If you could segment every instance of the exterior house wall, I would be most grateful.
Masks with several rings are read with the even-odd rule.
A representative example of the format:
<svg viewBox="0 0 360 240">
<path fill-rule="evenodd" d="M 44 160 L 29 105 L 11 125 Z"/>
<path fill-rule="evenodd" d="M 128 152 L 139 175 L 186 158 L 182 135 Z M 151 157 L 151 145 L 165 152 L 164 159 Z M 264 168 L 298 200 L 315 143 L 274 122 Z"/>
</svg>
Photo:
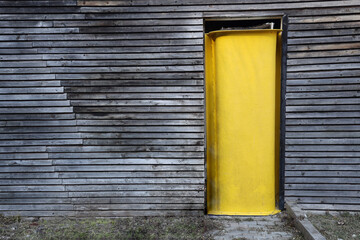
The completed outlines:
<svg viewBox="0 0 360 240">
<path fill-rule="evenodd" d="M 358 0 L 339 1 L 269 0 L 192 0 L 176 1 L 170 0 L 132 1 L 51 0 L 25 1 L 0 1 L 0 211 L 4 214 L 30 216 L 109 216 L 198 215 L 204 212 L 205 163 L 204 158 L 204 77 L 203 44 L 204 18 L 221 17 L 277 16 L 287 14 L 289 22 L 288 26 L 286 102 L 285 194 L 286 200 L 297 200 L 307 209 L 360 210 L 360 121 L 359 104 L 360 46 L 359 42 L 360 4 Z"/>
</svg>

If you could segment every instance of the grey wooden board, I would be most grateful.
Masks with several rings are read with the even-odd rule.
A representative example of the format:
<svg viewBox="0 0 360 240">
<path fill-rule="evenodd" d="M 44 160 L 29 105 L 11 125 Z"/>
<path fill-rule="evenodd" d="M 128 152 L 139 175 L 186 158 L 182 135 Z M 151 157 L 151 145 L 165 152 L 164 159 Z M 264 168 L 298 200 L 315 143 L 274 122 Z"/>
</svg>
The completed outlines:
<svg viewBox="0 0 360 240">
<path fill-rule="evenodd" d="M 360 178 L 350 178 L 352 179 L 346 178 L 303 178 L 290 178 L 290 177 L 286 179 L 286 183 L 289 184 L 298 184 L 296 183 L 305 184 L 303 183 L 314 184 L 360 184 Z"/>
<path fill-rule="evenodd" d="M 202 165 L 202 159 L 190 159 L 184 158 L 176 159 L 170 158 L 166 159 L 154 158 L 136 158 L 114 159 L 100 159 L 92 158 L 90 159 L 59 159 L 53 160 L 54 165 L 80 165 L 78 166 L 85 165 L 148 165 L 155 164 L 162 165 L 160 164 L 167 165 Z"/>
<path fill-rule="evenodd" d="M 347 157 L 349 158 L 343 157 L 345 158 L 339 157 L 317 158 L 311 158 L 303 157 L 305 158 L 299 157 L 293 157 L 289 158 L 286 158 L 286 161 L 289 166 L 292 164 L 305 164 L 303 165 L 312 164 L 325 164 L 332 165 L 330 164 L 336 165 L 355 164 L 359 164 L 360 159 L 359 161 L 357 158 Z"/>
<path fill-rule="evenodd" d="M 306 177 L 358 177 L 358 171 L 336 171 L 338 170 L 332 171 L 325 171 L 322 170 L 318 171 L 286 171 L 285 174 L 287 176 L 296 176 L 301 177 L 299 176 Z M 301 191 L 297 194 L 301 195 Z"/>
<path fill-rule="evenodd" d="M 142 172 L 111 172 L 107 171 L 103 172 L 99 171 L 100 172 L 63 172 L 59 174 L 59 178 L 60 177 L 64 179 L 85 178 L 122 178 L 120 177 L 129 178 L 138 178 L 136 177 L 144 178 L 142 177 L 149 178 L 171 178 L 182 177 L 199 178 L 203 178 L 204 176 L 204 172 L 198 171 L 200 172 L 190 171 L 181 171 L 177 172 L 171 171 L 164 171 L 148 172 L 150 171 Z M 22 178 L 20 175 L 16 177 L 18 178 Z"/>
<path fill-rule="evenodd" d="M 323 190 L 325 191 L 330 190 L 337 191 L 335 190 L 344 191 L 359 191 L 360 185 L 360 184 L 353 185 L 351 184 L 322 184 L 319 183 L 315 184 L 285 184 L 285 189 L 298 190 Z"/>
<path fill-rule="evenodd" d="M 344 197 L 338 196 L 340 197 L 325 198 L 327 197 L 305 197 L 307 198 L 299 197 L 287 197 L 287 199 L 293 201 L 297 201 L 300 203 L 308 203 L 306 204 L 312 203 L 316 203 L 335 204 L 359 204 L 360 201 L 359 198 L 353 197 L 355 198 Z"/>
<path fill-rule="evenodd" d="M 360 209 L 359 205 L 353 205 L 335 204 L 300 204 L 300 207 L 305 210 L 315 210 L 334 211 L 354 211 L 359 212 L 360 210 Z"/>
<path fill-rule="evenodd" d="M 29 139 L 27 140 L 0 140 L 0 146 L 31 146 L 36 145 L 40 146 L 45 145 L 78 145 L 83 144 L 83 139 L 63 139 L 49 140 L 51 139 L 43 140 L 39 140 Z"/>
<path fill-rule="evenodd" d="M 160 40 L 150 40 L 146 41 L 142 40 L 136 40 L 130 41 L 127 39 L 113 39 L 111 40 L 101 39 L 98 41 L 73 41 L 76 40 L 82 40 L 86 37 L 82 36 L 79 36 L 80 39 L 74 39 L 75 37 L 74 35 L 72 39 L 63 39 L 66 40 L 72 40 L 72 47 L 81 47 L 85 46 L 90 47 L 130 47 L 139 46 L 143 47 L 150 46 L 157 46 L 155 47 L 164 46 L 176 46 L 197 45 L 201 45 L 202 41 L 202 38 L 196 39 L 184 39 L 164 40 L 158 39 Z M 69 45 L 69 41 L 49 41 L 49 39 L 45 39 L 48 41 L 37 41 L 33 43 L 33 47 L 49 48 L 50 47 L 58 47 L 63 48 Z M 18 48 L 25 47 L 29 46 L 23 46 L 21 44 L 13 46 Z M 0 42 L 0 46 L 4 45 L 4 48 L 8 46 L 4 43 Z M 111 32 L 115 32 L 118 30 L 113 30 Z M 115 42 L 112 40 L 118 40 Z M 88 37 L 92 40 L 93 38 Z"/>
</svg>

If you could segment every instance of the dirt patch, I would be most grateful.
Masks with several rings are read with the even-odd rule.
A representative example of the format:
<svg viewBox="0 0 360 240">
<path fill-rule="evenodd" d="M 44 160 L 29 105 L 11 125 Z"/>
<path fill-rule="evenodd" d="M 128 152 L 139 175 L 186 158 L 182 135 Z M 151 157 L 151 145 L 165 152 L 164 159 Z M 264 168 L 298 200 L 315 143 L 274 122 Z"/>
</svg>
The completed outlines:
<svg viewBox="0 0 360 240">
<path fill-rule="evenodd" d="M 105 218 L 101 219 L 71 219 L 67 218 L 48 220 L 43 220 L 27 221 L 23 220 L 19 217 L 4 217 L 0 216 L 0 239 L 24 239 L 35 240 L 39 239 L 46 240 L 64 239 L 75 240 L 99 239 L 97 240 L 126 239 L 132 240 L 141 239 L 199 239 L 203 240 L 212 239 L 212 232 L 222 229 L 222 224 L 218 220 L 205 217 L 143 217 L 108 219 Z"/>
<path fill-rule="evenodd" d="M 351 214 L 347 212 L 345 212 L 334 215 L 327 213 L 323 215 L 308 214 L 308 218 L 312 223 L 320 232 L 326 239 L 333 240 L 343 239 L 344 240 L 349 240 L 360 239 L 360 214 Z"/>
</svg>

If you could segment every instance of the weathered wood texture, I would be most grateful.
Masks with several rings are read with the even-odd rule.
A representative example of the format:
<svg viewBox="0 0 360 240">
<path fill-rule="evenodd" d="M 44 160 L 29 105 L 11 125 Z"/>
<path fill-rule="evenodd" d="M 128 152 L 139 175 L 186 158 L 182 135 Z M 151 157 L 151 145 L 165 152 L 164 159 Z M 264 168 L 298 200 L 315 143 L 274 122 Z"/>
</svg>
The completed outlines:
<svg viewBox="0 0 360 240">
<path fill-rule="evenodd" d="M 203 18 L 221 17 L 268 16 L 289 15 L 287 76 L 286 149 L 286 163 L 285 194 L 288 199 L 297 200 L 305 207 L 317 210 L 326 209 L 334 204 L 347 204 L 346 210 L 358 210 L 360 203 L 360 132 L 359 95 L 360 53 L 359 34 L 360 4 L 359 0 L 337 1 L 261 0 L 218 1 L 192 0 L 179 1 L 167 0 L 138 1 L 48 0 L 0 1 L 0 204 L 0 211 L 5 214 L 18 214 L 26 216 L 118 216 L 203 214 L 204 206 L 204 107 Z"/>
</svg>

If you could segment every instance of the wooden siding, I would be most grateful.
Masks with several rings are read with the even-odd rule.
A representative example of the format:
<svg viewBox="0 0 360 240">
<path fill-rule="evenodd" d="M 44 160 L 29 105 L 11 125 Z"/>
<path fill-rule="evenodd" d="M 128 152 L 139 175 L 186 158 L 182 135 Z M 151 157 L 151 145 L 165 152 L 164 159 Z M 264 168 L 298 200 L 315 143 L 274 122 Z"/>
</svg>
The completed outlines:
<svg viewBox="0 0 360 240">
<path fill-rule="evenodd" d="M 26 216 L 116 216 L 202 214 L 204 209 L 204 104 L 203 19 L 215 17 L 270 16 L 289 15 L 286 103 L 286 150 L 285 194 L 287 199 L 300 201 L 306 209 L 331 209 L 360 210 L 360 132 L 359 95 L 360 53 L 359 34 L 360 4 L 359 0 L 337 1 L 294 0 L 229 0 L 219 1 L 191 0 L 177 1 L 167 0 L 135 1 L 49 0 L 15 1 L 0 1 L 0 204 L 0 211 L 5 214 L 18 214 Z"/>
</svg>

